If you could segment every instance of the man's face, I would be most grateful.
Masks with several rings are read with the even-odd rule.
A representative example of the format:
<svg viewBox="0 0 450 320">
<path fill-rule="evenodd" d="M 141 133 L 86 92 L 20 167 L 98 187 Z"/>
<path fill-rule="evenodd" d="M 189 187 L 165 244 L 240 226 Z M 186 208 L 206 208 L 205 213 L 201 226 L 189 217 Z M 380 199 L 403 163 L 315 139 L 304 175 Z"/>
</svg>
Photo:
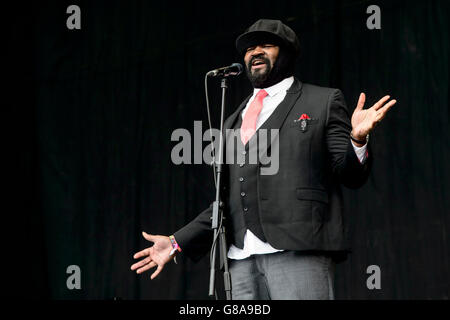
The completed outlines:
<svg viewBox="0 0 450 320">
<path fill-rule="evenodd" d="M 279 52 L 279 46 L 271 44 L 259 44 L 261 45 L 252 46 L 248 48 L 245 54 L 244 59 L 247 75 L 252 83 L 261 83 L 265 81 L 273 68 Z"/>
</svg>

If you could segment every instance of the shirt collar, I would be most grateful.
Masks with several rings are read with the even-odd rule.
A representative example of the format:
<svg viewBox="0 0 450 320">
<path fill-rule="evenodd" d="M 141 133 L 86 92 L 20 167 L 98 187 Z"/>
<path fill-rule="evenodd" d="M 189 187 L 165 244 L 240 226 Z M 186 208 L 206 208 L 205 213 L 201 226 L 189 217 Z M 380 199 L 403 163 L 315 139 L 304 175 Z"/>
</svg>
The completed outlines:
<svg viewBox="0 0 450 320">
<path fill-rule="evenodd" d="M 278 83 L 267 88 L 263 88 L 268 94 L 271 98 L 272 97 L 279 93 L 283 91 L 287 91 L 290 88 L 294 81 L 294 76 L 289 76 L 291 77 L 286 78 Z M 256 94 L 262 89 L 260 88 L 255 88 L 252 96 L 256 96 Z"/>
</svg>

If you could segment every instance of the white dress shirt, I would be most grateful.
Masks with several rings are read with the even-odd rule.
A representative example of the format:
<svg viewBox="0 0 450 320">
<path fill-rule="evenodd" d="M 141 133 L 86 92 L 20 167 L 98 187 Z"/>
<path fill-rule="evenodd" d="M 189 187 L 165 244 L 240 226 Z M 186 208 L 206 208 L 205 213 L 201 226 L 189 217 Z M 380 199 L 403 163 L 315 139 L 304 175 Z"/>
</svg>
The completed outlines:
<svg viewBox="0 0 450 320">
<path fill-rule="evenodd" d="M 263 107 L 257 119 L 256 128 L 257 129 L 267 120 L 276 108 L 286 96 L 286 91 L 290 88 L 294 81 L 294 77 L 291 76 L 272 86 L 264 89 L 268 94 L 263 100 Z M 265 254 L 283 251 L 274 248 L 268 243 L 262 241 L 249 230 L 247 229 L 246 233 L 244 236 L 244 246 L 242 250 L 233 245 L 230 246 L 227 256 L 231 259 L 243 259 L 255 254 Z M 360 148 L 356 147 L 352 142 L 356 154 L 360 162 L 365 162 L 366 154 L 367 145 L 365 145 Z M 253 94 L 241 114 L 243 120 L 247 110 L 257 94 L 262 89 L 254 89 Z"/>
</svg>

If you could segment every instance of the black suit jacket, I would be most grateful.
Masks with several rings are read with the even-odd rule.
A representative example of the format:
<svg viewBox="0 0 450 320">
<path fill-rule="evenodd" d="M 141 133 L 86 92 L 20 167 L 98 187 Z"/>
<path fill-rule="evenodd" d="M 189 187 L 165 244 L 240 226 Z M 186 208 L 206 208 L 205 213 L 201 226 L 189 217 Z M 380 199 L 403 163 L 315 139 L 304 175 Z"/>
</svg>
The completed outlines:
<svg viewBox="0 0 450 320">
<path fill-rule="evenodd" d="M 350 135 L 351 128 L 350 117 L 342 92 L 338 89 L 326 88 L 303 83 L 296 79 L 288 91 L 285 98 L 276 109 L 270 122 L 270 129 L 279 129 L 278 139 L 269 139 L 268 148 L 272 147 L 271 143 L 279 143 L 279 169 L 276 175 L 258 175 L 257 184 L 260 221 L 268 243 L 278 249 L 316 252 L 345 253 L 349 251 L 349 246 L 343 212 L 343 201 L 341 185 L 351 188 L 358 188 L 367 180 L 373 157 L 369 147 L 368 157 L 364 164 L 360 163 L 351 144 Z M 188 224 L 173 234 L 186 255 L 196 261 L 209 251 L 212 242 L 211 221 L 212 205 Z M 234 113 L 225 120 L 224 129 L 232 127 L 251 96 L 248 96 Z M 227 171 L 225 166 L 221 196 L 225 203 L 227 198 Z M 300 121 L 296 121 L 302 114 L 306 114 L 312 119 L 308 122 L 306 130 L 302 130 Z M 232 225 L 227 224 L 229 233 L 234 231 Z"/>
</svg>

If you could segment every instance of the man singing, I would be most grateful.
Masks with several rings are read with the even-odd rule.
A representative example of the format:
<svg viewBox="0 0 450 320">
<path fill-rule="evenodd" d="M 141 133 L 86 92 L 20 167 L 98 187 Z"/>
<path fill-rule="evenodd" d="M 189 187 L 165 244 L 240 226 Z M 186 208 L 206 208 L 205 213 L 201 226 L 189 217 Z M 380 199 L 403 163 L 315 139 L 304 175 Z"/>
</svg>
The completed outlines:
<svg viewBox="0 0 450 320">
<path fill-rule="evenodd" d="M 303 83 L 293 76 L 295 64 L 300 49 L 299 41 L 294 31 L 279 20 L 260 19 L 236 39 L 236 47 L 244 60 L 247 75 L 254 89 L 231 116 L 225 120 L 224 129 L 239 130 L 244 155 L 261 129 L 278 129 L 279 166 L 276 175 L 261 175 L 261 163 L 252 164 L 248 162 L 224 165 L 221 198 L 225 205 L 224 211 L 227 218 L 228 255 L 233 299 L 334 299 L 333 282 L 335 264 L 345 259 L 349 250 L 343 215 L 343 201 L 341 185 L 351 188 L 357 188 L 363 185 L 367 179 L 373 157 L 368 140 L 370 132 L 396 102 L 386 95 L 369 109 L 363 109 L 366 95 L 361 94 L 351 119 L 342 93 L 339 89 L 326 88 Z M 165 264 L 181 253 L 197 261 L 210 250 L 212 237 L 211 220 L 212 205 L 188 224 L 170 236 L 143 234 L 154 245 L 135 254 L 134 259 L 143 258 L 130 268 L 139 274 L 157 266 L 151 278 L 155 278 L 161 271 Z"/>
</svg>

